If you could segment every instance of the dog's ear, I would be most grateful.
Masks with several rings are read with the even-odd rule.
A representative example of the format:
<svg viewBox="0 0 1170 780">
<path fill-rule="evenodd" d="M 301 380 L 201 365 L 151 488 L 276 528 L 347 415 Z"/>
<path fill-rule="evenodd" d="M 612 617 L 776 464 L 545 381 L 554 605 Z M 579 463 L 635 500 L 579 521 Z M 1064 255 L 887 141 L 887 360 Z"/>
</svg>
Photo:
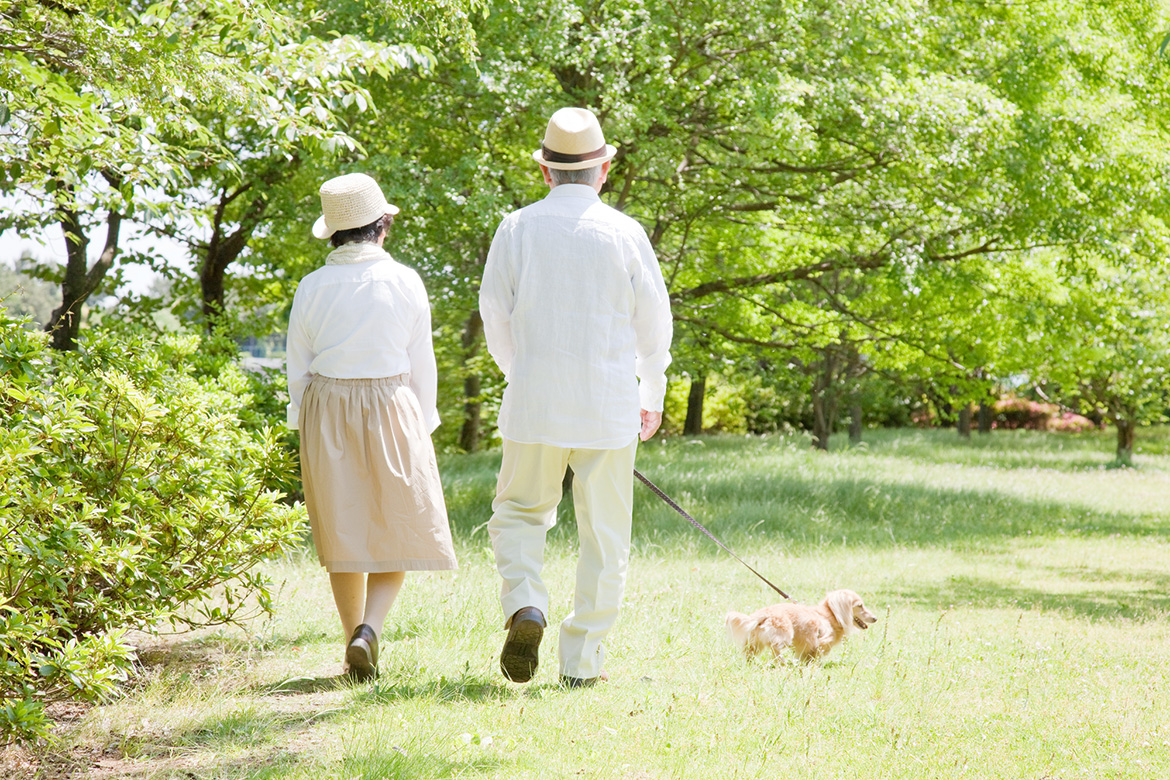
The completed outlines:
<svg viewBox="0 0 1170 780">
<path fill-rule="evenodd" d="M 846 590 L 840 590 L 829 593 L 825 600 L 826 605 L 839 625 L 847 633 L 854 627 L 853 620 L 853 611 L 854 601 L 859 600 L 853 592 Z"/>
</svg>

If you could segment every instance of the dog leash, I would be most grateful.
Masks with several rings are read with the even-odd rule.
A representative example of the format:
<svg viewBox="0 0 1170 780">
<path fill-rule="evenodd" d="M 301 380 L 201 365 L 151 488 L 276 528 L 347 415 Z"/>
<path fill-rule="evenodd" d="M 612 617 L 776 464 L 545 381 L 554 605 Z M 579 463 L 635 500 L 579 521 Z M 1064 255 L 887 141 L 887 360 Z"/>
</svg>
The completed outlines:
<svg viewBox="0 0 1170 780">
<path fill-rule="evenodd" d="M 689 514 L 663 491 L 635 468 L 632 473 L 653 492 L 667 504 L 699 530 L 754 574 L 786 600 L 791 600 L 791 597 L 748 564 Z"/>
</svg>

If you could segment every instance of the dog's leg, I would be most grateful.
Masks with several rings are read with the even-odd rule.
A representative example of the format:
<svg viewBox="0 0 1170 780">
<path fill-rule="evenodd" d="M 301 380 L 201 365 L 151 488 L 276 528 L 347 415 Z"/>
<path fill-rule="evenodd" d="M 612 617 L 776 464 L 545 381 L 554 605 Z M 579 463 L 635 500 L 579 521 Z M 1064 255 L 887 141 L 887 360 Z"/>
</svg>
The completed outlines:
<svg viewBox="0 0 1170 780">
<path fill-rule="evenodd" d="M 779 664 L 786 665 L 790 663 L 789 656 L 794 637 L 793 627 L 789 622 L 772 618 L 764 618 L 761 622 L 756 634 L 762 646 L 771 650 L 774 662 Z"/>
</svg>

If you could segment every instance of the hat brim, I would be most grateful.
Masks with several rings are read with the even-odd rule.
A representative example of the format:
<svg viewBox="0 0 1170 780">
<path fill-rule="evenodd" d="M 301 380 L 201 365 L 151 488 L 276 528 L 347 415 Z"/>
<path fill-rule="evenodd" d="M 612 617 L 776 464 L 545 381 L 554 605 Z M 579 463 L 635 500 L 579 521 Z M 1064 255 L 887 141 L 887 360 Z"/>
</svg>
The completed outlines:
<svg viewBox="0 0 1170 780">
<path fill-rule="evenodd" d="M 610 144 L 606 144 L 606 153 L 602 156 L 592 158 L 575 162 L 559 162 L 549 161 L 544 158 L 543 149 L 538 149 L 532 153 L 533 159 L 541 165 L 549 168 L 563 170 L 579 170 L 594 167 L 611 160 L 616 154 L 616 148 Z"/>
<path fill-rule="evenodd" d="M 314 223 L 312 229 L 313 236 L 318 239 L 328 239 L 335 231 L 326 224 L 325 216 L 320 216 Z"/>
<path fill-rule="evenodd" d="M 324 215 L 321 215 L 314 223 L 312 229 L 312 235 L 316 238 L 324 240 L 329 238 L 338 230 L 329 226 Z M 385 215 L 394 216 L 398 214 L 401 210 L 396 205 L 385 203 Z M 355 227 L 361 227 L 360 225 Z"/>
</svg>

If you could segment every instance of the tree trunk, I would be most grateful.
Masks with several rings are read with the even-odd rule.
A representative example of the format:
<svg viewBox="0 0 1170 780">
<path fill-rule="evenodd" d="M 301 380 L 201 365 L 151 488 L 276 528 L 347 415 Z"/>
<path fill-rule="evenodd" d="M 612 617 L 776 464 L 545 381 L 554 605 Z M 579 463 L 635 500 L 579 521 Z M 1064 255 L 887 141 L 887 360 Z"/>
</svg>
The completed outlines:
<svg viewBox="0 0 1170 780">
<path fill-rule="evenodd" d="M 227 207 L 238 197 L 248 190 L 251 185 L 246 185 L 232 193 L 221 193 L 213 219 L 211 236 L 205 248 L 200 274 L 202 309 L 208 331 L 213 329 L 218 319 L 225 311 L 226 299 L 225 280 L 228 266 L 238 259 L 267 208 L 267 199 L 261 196 L 253 199 L 248 211 L 232 233 L 227 233 L 228 222 L 226 214 Z"/>
<path fill-rule="evenodd" d="M 251 181 L 242 184 L 232 191 L 221 190 L 212 221 L 212 234 L 204 250 L 204 256 L 200 274 L 202 309 L 208 331 L 212 330 L 218 318 L 224 313 L 226 304 L 226 277 L 228 267 L 239 258 L 251 237 L 266 216 L 270 203 L 268 194 L 280 183 L 293 177 L 301 164 L 300 155 L 294 155 L 290 160 L 280 162 Z M 234 202 L 249 192 L 256 193 L 238 217 L 234 218 L 227 212 Z M 235 229 L 228 233 L 229 226 L 234 223 Z"/>
<path fill-rule="evenodd" d="M 981 401 L 978 410 L 978 430 L 980 434 L 988 434 L 991 432 L 994 418 L 993 406 L 986 401 Z"/>
<path fill-rule="evenodd" d="M 850 383 L 849 400 L 850 400 L 849 413 L 850 420 L 849 427 L 849 439 L 851 444 L 856 445 L 862 443 L 863 429 L 863 406 L 861 400 L 861 394 L 860 379 L 865 372 L 860 354 L 856 347 L 851 345 L 849 349 L 847 376 Z"/>
<path fill-rule="evenodd" d="M 688 395 L 687 411 L 683 431 L 685 435 L 697 435 L 702 433 L 702 423 L 706 381 L 706 375 L 700 375 L 692 378 Z"/>
<path fill-rule="evenodd" d="M 1117 430 L 1117 462 L 1122 465 L 1131 466 L 1136 435 L 1136 426 L 1132 421 L 1120 418 L 1115 418 L 1115 423 Z"/>
<path fill-rule="evenodd" d="M 972 421 L 972 408 L 969 403 L 963 405 L 958 414 L 957 423 L 958 434 L 965 439 L 970 439 L 971 435 Z"/>
<path fill-rule="evenodd" d="M 829 404 L 825 392 L 814 393 L 812 401 L 813 409 L 813 447 L 819 450 L 828 451 L 831 431 Z"/>
<path fill-rule="evenodd" d="M 466 452 L 475 452 L 479 449 L 481 438 L 481 429 L 482 403 L 480 399 L 481 389 L 481 376 L 477 373 L 468 373 L 464 381 L 464 418 L 460 434 L 460 447 Z M 478 310 L 473 310 L 466 323 L 462 337 L 464 366 L 468 365 L 478 351 L 482 333 L 482 319 Z"/>
<path fill-rule="evenodd" d="M 837 357 L 830 351 L 826 351 L 820 371 L 814 381 L 812 397 L 813 417 L 813 448 L 828 452 L 830 438 L 836 419 L 837 398 L 833 388 L 837 370 Z"/>
<path fill-rule="evenodd" d="M 855 445 L 862 443 L 863 431 L 863 407 L 859 401 L 853 400 L 850 406 L 850 413 L 849 436 L 850 442 Z"/>
<path fill-rule="evenodd" d="M 106 241 L 102 253 L 91 268 L 88 264 L 88 252 L 89 240 L 81 223 L 79 212 L 62 206 L 57 213 L 65 237 L 67 253 L 66 269 L 62 283 L 62 305 L 54 310 L 45 329 L 51 336 L 51 347 L 63 351 L 76 349 L 84 305 L 90 296 L 97 290 L 117 255 L 120 227 L 122 216 L 112 211 L 108 213 Z"/>
</svg>

